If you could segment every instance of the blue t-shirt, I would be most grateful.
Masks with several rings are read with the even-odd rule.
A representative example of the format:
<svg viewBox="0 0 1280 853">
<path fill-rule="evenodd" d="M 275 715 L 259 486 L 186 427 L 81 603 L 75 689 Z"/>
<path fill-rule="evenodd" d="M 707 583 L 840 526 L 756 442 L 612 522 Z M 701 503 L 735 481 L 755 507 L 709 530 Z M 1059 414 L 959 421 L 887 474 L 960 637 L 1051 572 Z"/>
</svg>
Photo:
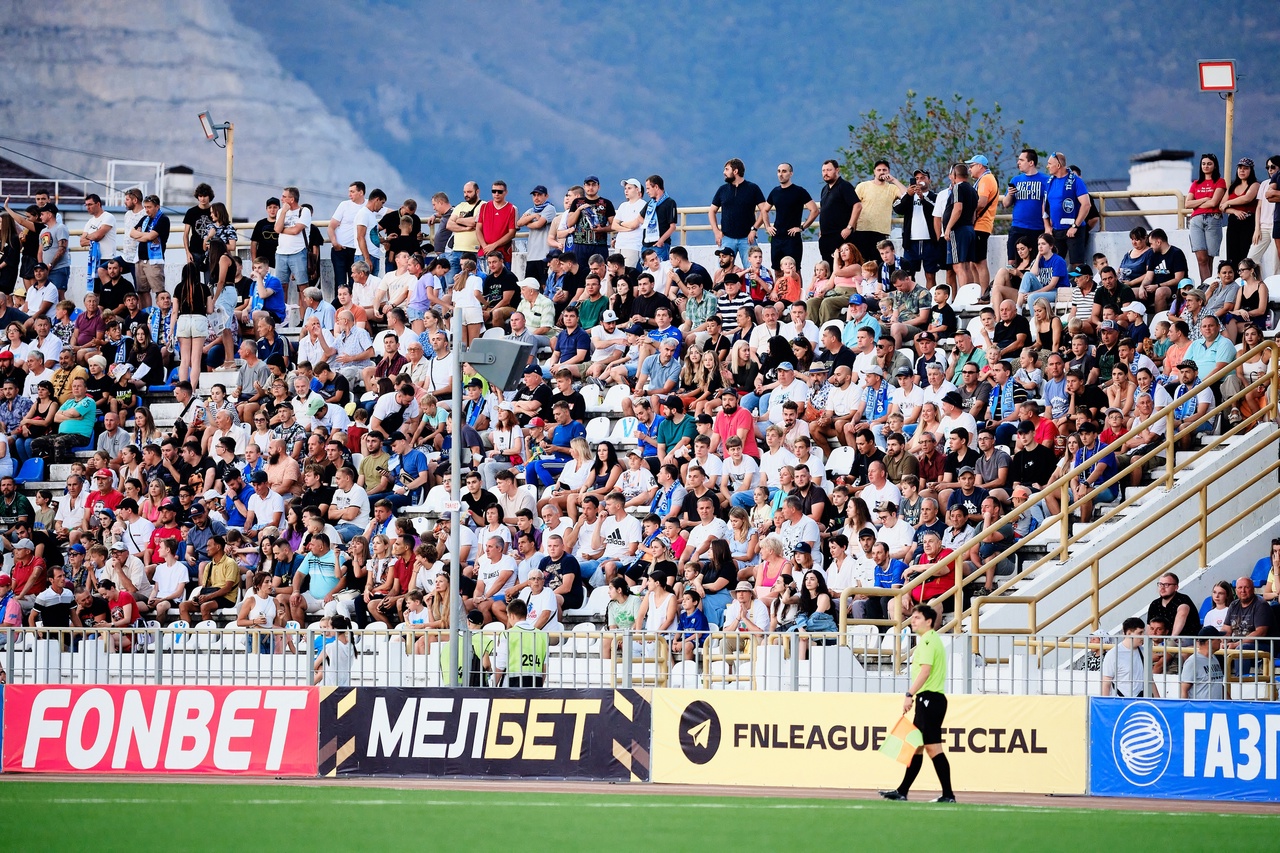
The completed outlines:
<svg viewBox="0 0 1280 853">
<path fill-rule="evenodd" d="M 907 567 L 906 563 L 897 559 L 891 559 L 887 567 L 876 566 L 874 574 L 874 587 L 886 589 L 895 586 L 900 586 L 903 582 L 903 574 Z"/>
<path fill-rule="evenodd" d="M 231 527 L 243 527 L 247 518 L 236 508 L 235 503 L 231 497 L 228 496 L 224 498 L 224 510 L 226 517 L 226 524 Z M 246 485 L 240 492 L 237 497 L 246 507 L 249 500 L 254 495 L 254 490 L 252 486 Z"/>
<path fill-rule="evenodd" d="M 314 554 L 308 554 L 304 559 L 301 565 L 296 569 L 296 573 L 309 577 L 309 585 L 307 590 L 311 596 L 317 599 L 323 599 L 338 583 L 342 576 L 340 567 L 335 571 L 334 551 L 332 549 L 327 553 L 317 558 Z M 342 556 L 339 554 L 339 564 Z"/>
<path fill-rule="evenodd" d="M 1049 178 L 1041 172 L 1032 175 L 1019 174 L 1010 181 L 1010 188 L 1014 194 L 1011 227 L 1039 231 L 1043 228 L 1043 216 L 1045 197 L 1045 191 Z"/>
<path fill-rule="evenodd" d="M 1057 288 L 1070 287 L 1067 263 L 1061 256 L 1055 253 L 1047 260 L 1041 260 L 1037 274 L 1041 288 L 1047 287 L 1053 278 L 1058 278 Z"/>
<path fill-rule="evenodd" d="M 583 350 L 589 354 L 591 350 L 590 338 L 587 332 L 578 326 L 572 333 L 564 329 L 557 335 L 554 345 L 559 355 L 559 363 L 564 363 L 576 356 L 579 349 Z"/>
<path fill-rule="evenodd" d="M 1078 475 L 1078 481 L 1083 484 L 1099 465 L 1106 464 L 1106 471 L 1100 476 L 1099 481 L 1105 480 L 1117 472 L 1117 463 L 1114 453 L 1108 452 L 1094 460 L 1092 464 Z M 1101 449 L 1099 443 L 1095 443 L 1093 449 L 1082 447 L 1075 452 L 1072 467 L 1078 466 Z"/>
<path fill-rule="evenodd" d="M 255 286 L 254 293 L 250 306 L 255 310 L 260 308 L 270 312 L 279 319 L 283 319 L 286 315 L 287 311 L 283 289 L 281 282 L 276 276 L 268 274 L 263 280 L 262 287 L 273 290 L 270 296 L 264 299 L 260 295 L 260 288 Z"/>
<path fill-rule="evenodd" d="M 428 460 L 421 450 L 414 448 L 402 456 L 396 455 L 389 460 L 389 464 L 395 484 L 406 485 L 421 476 L 428 468 Z M 416 502 L 421 496 L 422 490 L 421 487 L 409 493 L 410 499 Z"/>
<path fill-rule="evenodd" d="M 677 346 L 674 357 L 679 358 L 682 352 L 683 336 L 680 330 L 676 326 L 672 325 L 663 330 L 653 329 L 648 331 L 647 336 L 656 343 L 659 344 L 664 340 L 669 339 L 675 339 Z"/>
<path fill-rule="evenodd" d="M 1118 279 L 1123 283 L 1135 282 L 1140 279 L 1150 270 L 1153 256 L 1153 251 L 1149 247 L 1137 258 L 1132 258 L 1128 252 L 1124 253 L 1116 266 Z"/>
<path fill-rule="evenodd" d="M 1045 203 L 1051 225 L 1054 230 L 1065 230 L 1075 226 L 1075 221 L 1079 214 L 1078 198 L 1088 193 L 1087 187 L 1083 179 L 1069 172 L 1066 176 L 1059 178 L 1048 178 Z"/>
<path fill-rule="evenodd" d="M 92 398 L 86 396 L 80 400 L 70 399 L 59 408 L 63 411 L 76 410 L 81 418 L 62 421 L 57 429 L 60 434 L 71 434 L 83 436 L 90 436 L 93 431 L 97 412 L 96 404 Z"/>
<path fill-rule="evenodd" d="M 580 421 L 572 420 L 566 425 L 556 424 L 552 434 L 551 445 L 565 447 L 569 446 L 572 440 L 577 437 L 585 438 L 586 434 L 584 425 Z M 554 458 L 567 461 L 570 456 L 562 453 L 555 453 Z"/>
<path fill-rule="evenodd" d="M 1043 393 L 1045 401 L 1051 413 L 1051 418 L 1056 420 L 1066 414 L 1069 403 L 1069 397 L 1065 389 L 1065 378 L 1054 380 L 1046 380 Z"/>
</svg>

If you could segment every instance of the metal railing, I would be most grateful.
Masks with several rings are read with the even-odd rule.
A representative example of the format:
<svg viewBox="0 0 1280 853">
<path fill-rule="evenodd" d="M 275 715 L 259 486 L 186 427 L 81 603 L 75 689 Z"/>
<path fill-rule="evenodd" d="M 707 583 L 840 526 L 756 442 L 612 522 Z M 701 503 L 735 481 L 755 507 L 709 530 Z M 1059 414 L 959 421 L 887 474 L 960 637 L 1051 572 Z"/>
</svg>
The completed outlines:
<svg viewBox="0 0 1280 853">
<path fill-rule="evenodd" d="M 585 630 L 551 632 L 542 687 L 593 688 L 661 687 L 820 692 L 901 693 L 909 687 L 912 634 L 861 628 L 842 633 L 683 631 L 644 632 Z M 325 672 L 320 650 L 333 636 L 315 625 L 305 628 L 247 629 L 243 628 L 5 629 L 6 645 L 0 655 L 10 684 L 102 684 L 302 686 L 318 682 Z M 1101 695 L 1105 692 L 1102 658 L 1121 638 L 1024 635 L 945 637 L 949 694 Z M 446 687 L 447 631 L 353 630 L 350 686 Z M 1271 648 L 1264 639 L 1255 649 L 1217 649 L 1227 699 L 1275 700 L 1277 687 Z M 1179 696 L 1179 678 L 1194 650 L 1191 638 L 1143 637 L 1145 675 L 1165 698 Z M 497 631 L 463 632 L 460 649 L 479 649 L 479 656 L 464 654 L 460 675 L 464 686 L 494 686 Z"/>
<path fill-rule="evenodd" d="M 1157 489 L 1173 493 L 1176 474 L 1194 466 L 1230 438 L 1277 419 L 1280 394 L 1280 345 L 1267 339 L 1204 379 L 1196 389 L 1156 412 L 1061 475 L 939 562 L 928 565 L 904 585 L 890 590 L 877 587 L 854 587 L 841 592 L 841 630 L 851 623 L 902 629 L 906 619 L 855 620 L 848 618 L 848 602 L 854 595 L 888 599 L 908 595 L 931 579 L 953 573 L 953 587 L 928 601 L 949 614 L 943 631 L 981 633 L 981 607 L 986 604 L 1020 604 L 1028 607 L 1028 625 L 1018 631 L 1035 635 L 1088 599 L 1091 617 L 1072 627 L 1071 633 L 1100 627 L 1101 618 L 1190 555 L 1199 552 L 1201 567 L 1208 564 L 1208 545 L 1246 516 L 1280 496 L 1280 484 L 1227 521 L 1210 528 L 1211 514 L 1280 469 L 1280 459 L 1258 469 L 1210 504 L 1208 481 L 1195 489 L 1178 490 L 1166 502 L 1166 514 L 1195 499 L 1195 512 L 1134 558 L 1102 575 L 1102 563 L 1118 548 L 1129 544 L 1126 537 L 1099 543 L 1089 562 L 1067 569 L 1049 585 L 1030 595 L 1010 595 L 1014 587 L 1048 564 L 1066 562 L 1071 547 Z M 1269 363 L 1265 371 L 1203 414 L 1176 424 L 1176 408 L 1200 389 L 1213 385 L 1245 363 L 1265 354 Z M 1025 537 L 1000 550 L 965 574 L 966 558 L 972 548 L 988 540 L 1001 527 L 1014 523 L 1023 511 L 1054 495 L 1060 507 Z M 1162 420 L 1166 426 L 1163 441 L 1076 496 L 1072 484 L 1100 458 Z M 1072 524 L 1071 515 L 1083 503 L 1097 504 L 1114 487 L 1128 482 L 1131 473 L 1164 456 L 1166 468 L 1161 478 L 1143 487 L 1131 487 L 1123 499 L 1111 504 L 1097 517 Z M 1254 389 L 1265 389 L 1264 405 L 1220 434 L 1208 436 L 1197 449 L 1177 453 L 1177 444 L 1198 434 L 1200 427 L 1231 411 Z M 1024 565 L 997 585 L 992 595 L 980 595 L 965 603 L 966 587 L 1031 545 L 1048 547 L 1047 553 Z M 1090 574 L 1087 591 L 1046 617 L 1038 612 L 1039 602 L 1085 572 Z M 1198 542 L 1175 554 L 1162 554 L 1163 547 L 1198 524 Z M 1158 555 L 1138 582 L 1119 590 L 1113 586 L 1133 568 Z M 1267 432 L 1267 445 L 1280 441 L 1280 429 Z M 1006 633 L 1011 629 L 986 629 L 987 633 Z"/>
</svg>

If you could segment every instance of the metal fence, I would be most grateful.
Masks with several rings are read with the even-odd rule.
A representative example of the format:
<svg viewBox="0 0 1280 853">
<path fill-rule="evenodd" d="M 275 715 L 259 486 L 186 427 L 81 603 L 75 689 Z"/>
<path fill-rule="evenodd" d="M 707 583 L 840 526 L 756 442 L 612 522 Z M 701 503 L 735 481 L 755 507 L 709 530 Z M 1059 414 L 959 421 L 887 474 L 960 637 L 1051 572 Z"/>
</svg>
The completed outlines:
<svg viewBox="0 0 1280 853">
<path fill-rule="evenodd" d="M 845 634 L 608 631 L 585 625 L 574 631 L 551 632 L 542 687 L 605 688 L 661 687 L 824 692 L 901 693 L 909 689 L 909 659 L 915 638 L 907 632 L 879 632 L 868 626 L 854 626 Z M 269 629 L 185 627 L 118 629 L 4 629 L 0 654 L 10 684 L 305 685 L 317 682 L 325 671 L 320 649 L 333 639 L 320 626 Z M 1121 639 L 1107 636 L 986 635 L 942 638 L 948 653 L 948 693 L 961 694 L 1058 695 L 1104 695 L 1103 658 Z M 371 629 L 352 631 L 354 650 L 349 677 L 351 686 L 446 686 L 442 661 L 450 660 L 447 632 L 401 629 Z M 1215 649 L 1226 699 L 1276 700 L 1276 674 L 1267 640 L 1254 649 Z M 1164 698 L 1181 695 L 1183 672 L 1192 669 L 1193 640 L 1144 636 L 1136 647 L 1145 668 L 1144 679 Z M 489 687 L 497 654 L 497 630 L 461 634 L 461 683 Z"/>
</svg>

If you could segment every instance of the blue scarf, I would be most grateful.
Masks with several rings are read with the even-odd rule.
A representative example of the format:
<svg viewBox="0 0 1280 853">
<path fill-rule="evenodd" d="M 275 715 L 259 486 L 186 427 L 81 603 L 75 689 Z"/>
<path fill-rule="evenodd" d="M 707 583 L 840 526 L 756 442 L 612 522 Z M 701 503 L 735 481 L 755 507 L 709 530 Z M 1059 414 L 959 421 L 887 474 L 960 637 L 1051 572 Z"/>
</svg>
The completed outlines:
<svg viewBox="0 0 1280 853">
<path fill-rule="evenodd" d="M 91 293 L 95 292 L 95 288 L 99 263 L 101 259 L 101 249 L 100 244 L 96 241 L 92 241 L 89 247 L 87 266 L 87 273 L 86 292 Z"/>
<path fill-rule="evenodd" d="M 990 396 L 991 405 L 1001 421 L 1005 418 L 1014 413 L 1014 383 L 1011 377 L 1003 386 L 993 389 Z"/>
<path fill-rule="evenodd" d="M 882 383 L 878 391 L 874 391 L 870 388 L 866 388 L 866 395 L 875 395 L 874 397 L 868 396 L 864 397 L 868 404 L 869 411 L 864 410 L 863 419 L 867 421 L 875 420 L 885 415 L 889 407 L 889 397 L 887 384 Z"/>
<path fill-rule="evenodd" d="M 646 206 L 646 216 L 645 229 L 643 237 L 644 242 L 649 243 L 656 243 L 660 235 L 658 222 L 656 214 L 657 206 L 666 199 L 666 195 L 664 191 L 661 196 L 657 199 L 650 198 Z"/>
<path fill-rule="evenodd" d="M 147 261 L 154 263 L 163 263 L 164 248 L 158 239 L 147 242 Z M 154 230 L 161 214 L 159 212 L 153 217 L 146 218 L 140 228 L 145 234 Z"/>
</svg>

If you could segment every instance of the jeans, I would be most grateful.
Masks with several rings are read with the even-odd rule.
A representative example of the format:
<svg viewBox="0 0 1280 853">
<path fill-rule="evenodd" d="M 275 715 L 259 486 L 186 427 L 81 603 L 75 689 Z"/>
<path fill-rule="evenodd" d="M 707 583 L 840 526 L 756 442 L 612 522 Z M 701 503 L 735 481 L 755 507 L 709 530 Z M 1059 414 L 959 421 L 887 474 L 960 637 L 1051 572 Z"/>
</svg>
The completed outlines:
<svg viewBox="0 0 1280 853">
<path fill-rule="evenodd" d="M 529 464 L 526 469 L 526 481 L 531 484 L 541 486 L 548 486 L 553 484 L 568 460 L 560 460 L 552 458 L 541 458 Z"/>
<path fill-rule="evenodd" d="M 767 392 L 762 395 L 758 395 L 754 392 L 750 392 L 742 398 L 741 405 L 745 410 L 758 414 L 767 411 L 771 394 L 771 392 Z"/>
<path fill-rule="evenodd" d="M 336 530 L 342 538 L 344 542 L 348 542 L 355 536 L 362 534 L 363 528 L 353 523 L 345 522 L 335 525 Z"/>
<path fill-rule="evenodd" d="M 276 255 L 276 262 L 277 277 L 280 279 L 285 297 L 287 301 L 290 278 L 296 283 L 299 290 L 303 289 L 309 284 L 307 251 L 305 250 L 289 255 Z M 336 278 L 338 267 L 337 256 L 340 252 L 334 252 L 333 264 Z"/>
<path fill-rule="evenodd" d="M 71 268 L 69 265 L 60 267 L 50 270 L 48 279 L 57 289 L 61 293 L 65 292 L 68 287 Z"/>
<path fill-rule="evenodd" d="M 444 253 L 450 264 L 449 277 L 447 283 L 451 284 L 456 276 L 461 272 L 461 260 L 466 259 L 476 260 L 476 253 L 472 252 L 449 251 Z"/>
<path fill-rule="evenodd" d="M 1023 275 L 1018 291 L 1023 294 L 1028 294 L 1028 308 L 1037 300 L 1047 300 L 1051 302 L 1051 306 L 1056 303 L 1057 296 L 1056 291 L 1049 291 L 1032 293 L 1032 291 L 1037 290 L 1043 286 L 1039 278 L 1034 273 L 1028 272 Z"/>
<path fill-rule="evenodd" d="M 755 506 L 754 497 L 754 490 L 750 491 L 733 493 L 730 502 L 732 507 L 739 507 L 749 511 Z"/>
<path fill-rule="evenodd" d="M 345 284 L 350 283 L 350 270 L 355 260 L 355 248 L 349 248 L 335 249 L 331 249 L 331 261 L 333 269 L 335 290 Z M 303 281 L 308 280 L 305 269 L 303 275 Z M 279 255 L 276 262 L 280 263 Z M 306 254 L 304 250 L 304 264 Z"/>
<path fill-rule="evenodd" d="M 646 245 L 642 248 L 641 255 L 641 260 L 635 268 L 639 269 L 643 267 L 643 253 L 651 248 L 657 255 L 661 261 L 669 261 L 670 253 L 670 244 L 661 246 L 651 245 Z"/>
<path fill-rule="evenodd" d="M 377 500 L 386 499 L 392 504 L 395 509 L 400 509 L 410 505 L 413 502 L 410 496 L 394 492 L 389 492 L 385 493 L 378 493 L 369 495 L 370 505 L 374 504 Z"/>
<path fill-rule="evenodd" d="M 728 248 L 734 250 L 741 266 L 745 267 L 749 264 L 747 254 L 751 246 L 748 237 L 734 238 L 724 235 L 720 242 L 720 248 Z"/>
<path fill-rule="evenodd" d="M 382 259 L 378 257 L 370 257 L 358 256 L 357 260 L 362 261 L 369 267 L 371 275 L 377 276 L 381 276 L 381 267 Z"/>
<path fill-rule="evenodd" d="M 995 426 L 995 441 L 997 445 L 1013 446 L 1014 440 L 1017 430 L 1017 424 L 1005 422 Z"/>
</svg>

